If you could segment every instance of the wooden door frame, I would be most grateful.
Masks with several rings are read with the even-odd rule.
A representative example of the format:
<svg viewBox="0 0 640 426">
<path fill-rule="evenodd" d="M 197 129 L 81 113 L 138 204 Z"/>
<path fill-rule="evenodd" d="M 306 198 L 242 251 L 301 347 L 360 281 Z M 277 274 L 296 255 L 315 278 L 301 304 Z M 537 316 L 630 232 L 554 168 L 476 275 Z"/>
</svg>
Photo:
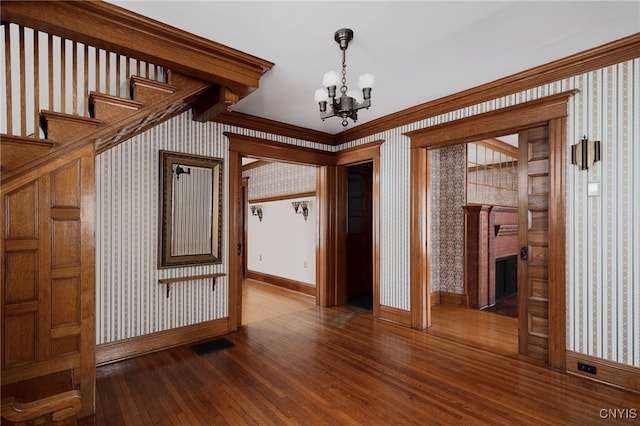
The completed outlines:
<svg viewBox="0 0 640 426">
<path fill-rule="evenodd" d="M 340 185 L 341 191 L 338 191 L 338 199 L 346 203 L 347 195 L 347 167 L 368 162 L 373 163 L 372 180 L 372 245 L 373 269 L 372 273 L 373 283 L 373 317 L 380 318 L 380 147 L 383 141 L 379 140 L 344 150 L 337 153 L 336 158 L 336 163 L 341 169 L 341 179 L 345 185 Z M 346 303 L 347 296 L 346 271 L 343 267 L 343 277 L 338 282 L 338 305 Z M 347 229 L 346 225 L 339 227 L 337 238 L 341 245 L 342 254 L 346 252 Z M 346 218 L 346 204 L 343 208 L 339 209 Z M 338 259 L 344 259 L 344 255 Z"/>
<path fill-rule="evenodd" d="M 342 299 L 341 294 L 346 295 L 346 286 L 343 260 L 346 243 L 346 229 L 344 223 L 346 216 L 345 204 L 341 202 L 346 196 L 346 165 L 369 161 L 374 163 L 373 189 L 374 257 L 374 300 L 377 298 L 379 312 L 379 201 L 380 141 L 370 143 L 341 151 L 336 153 L 274 142 L 269 140 L 225 132 L 224 134 L 229 140 L 228 162 L 229 236 L 228 240 L 229 330 L 234 331 L 241 325 L 242 307 L 242 289 L 239 268 L 238 244 L 240 244 L 239 229 L 242 225 L 241 220 L 243 213 L 240 209 L 242 156 L 317 166 L 316 196 L 318 201 L 318 222 L 316 260 L 316 303 L 324 307 L 335 306 L 345 303 Z M 247 250 L 242 247 L 241 254 Z M 374 314 L 376 305 L 374 301 Z"/>
<path fill-rule="evenodd" d="M 415 131 L 405 134 L 411 138 L 411 210 L 412 214 L 411 231 L 411 327 L 423 330 L 431 325 L 429 239 L 428 227 L 430 222 L 429 212 L 431 192 L 430 169 L 428 150 L 517 132 L 523 129 L 543 125 L 549 126 L 549 301 L 549 345 L 548 366 L 565 371 L 566 329 L 566 255 L 565 242 L 566 238 L 565 211 L 565 156 L 567 101 L 576 91 L 572 90 L 525 103 Z"/>
</svg>

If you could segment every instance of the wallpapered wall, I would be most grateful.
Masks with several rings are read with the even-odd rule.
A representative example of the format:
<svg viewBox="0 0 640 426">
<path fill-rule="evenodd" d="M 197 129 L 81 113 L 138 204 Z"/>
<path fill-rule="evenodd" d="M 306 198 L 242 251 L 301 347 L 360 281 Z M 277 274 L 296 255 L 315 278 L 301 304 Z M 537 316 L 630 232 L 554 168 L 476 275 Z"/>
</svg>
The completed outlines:
<svg viewBox="0 0 640 426">
<path fill-rule="evenodd" d="M 464 212 L 463 207 L 466 203 L 466 145 L 457 145 L 431 151 L 431 177 L 434 184 L 432 200 L 438 200 L 437 205 L 432 205 L 433 218 L 438 218 L 430 223 L 431 241 L 431 249 L 439 254 L 435 263 L 432 256 L 432 273 L 431 278 L 435 285 L 432 285 L 431 292 L 439 291 L 460 294 L 464 293 L 464 267 L 463 262 L 464 240 Z"/>
<path fill-rule="evenodd" d="M 157 283 L 159 279 L 227 272 L 228 210 L 228 198 L 223 194 L 224 233 L 222 247 L 223 261 L 221 265 L 198 266 L 163 269 L 157 268 L 160 159 L 159 150 L 169 150 L 224 159 L 224 194 L 228 187 L 227 155 L 228 141 L 223 132 L 230 132 L 318 149 L 326 149 L 325 145 L 210 123 L 196 123 L 187 112 L 96 156 L 96 319 L 97 323 L 96 334 L 98 344 L 110 342 L 192 324 L 226 317 L 228 313 L 228 284 L 226 276 L 217 280 L 216 290 L 212 293 L 209 281 L 194 281 L 172 285 L 170 297 L 166 297 L 165 287 Z"/>
<path fill-rule="evenodd" d="M 640 196 L 640 170 L 639 122 L 640 100 L 640 58 L 627 62 L 423 120 L 332 148 L 339 150 L 381 139 L 381 224 L 381 304 L 409 310 L 410 140 L 403 133 L 509 106 L 572 89 L 580 90 L 569 102 L 567 139 L 570 144 L 579 141 L 583 134 L 603 142 L 603 159 L 590 172 L 583 172 L 567 163 L 567 349 L 640 367 Z M 97 242 L 98 343 L 110 341 L 226 316 L 227 282 L 222 279 L 214 294 L 196 285 L 176 286 L 167 300 L 156 279 L 204 271 L 157 270 L 155 262 L 157 246 L 157 149 L 169 149 L 225 157 L 227 142 L 221 132 L 227 130 L 296 145 L 327 149 L 319 144 L 207 123 L 194 123 L 184 114 L 98 157 L 97 172 L 98 203 Z M 592 179 L 600 182 L 600 197 L 587 197 L 586 186 Z M 226 263 L 208 270 L 226 270 Z M 225 222 L 225 242 L 229 230 Z M 567 144 L 567 159 L 571 151 Z"/>
<path fill-rule="evenodd" d="M 249 177 L 248 190 L 248 197 L 250 201 L 255 199 L 275 197 L 279 196 L 316 191 L 316 167 L 286 163 L 275 162 L 264 166 L 247 170 L 243 172 L 243 177 Z"/>
<path fill-rule="evenodd" d="M 386 213 L 381 216 L 381 304 L 409 310 L 409 260 L 408 249 L 391 254 L 387 252 L 408 237 L 410 204 L 397 204 L 402 200 L 409 199 L 410 141 L 403 133 L 517 104 L 573 89 L 580 91 L 570 99 L 568 106 L 566 159 L 570 163 L 570 145 L 578 142 L 585 133 L 590 139 L 603 141 L 603 159 L 589 172 L 581 171 L 571 164 L 566 164 L 567 176 L 567 349 L 635 366 L 640 366 L 640 219 L 640 167 L 640 119 L 640 58 L 434 117 L 341 145 L 338 150 L 381 139 L 386 140 L 381 149 L 381 211 Z M 599 179 L 601 196 L 587 197 L 587 182 Z"/>
</svg>

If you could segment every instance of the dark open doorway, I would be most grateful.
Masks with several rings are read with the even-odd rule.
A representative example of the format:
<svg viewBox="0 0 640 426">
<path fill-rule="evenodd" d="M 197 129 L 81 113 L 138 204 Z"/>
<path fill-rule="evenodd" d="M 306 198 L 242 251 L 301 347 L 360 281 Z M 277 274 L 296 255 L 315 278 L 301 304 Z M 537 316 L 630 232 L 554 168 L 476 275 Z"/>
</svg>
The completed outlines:
<svg viewBox="0 0 640 426">
<path fill-rule="evenodd" d="M 346 270 L 347 304 L 370 310 L 373 308 L 373 210 L 372 197 L 373 163 L 368 162 L 347 167 L 347 235 L 346 258 Z"/>
</svg>

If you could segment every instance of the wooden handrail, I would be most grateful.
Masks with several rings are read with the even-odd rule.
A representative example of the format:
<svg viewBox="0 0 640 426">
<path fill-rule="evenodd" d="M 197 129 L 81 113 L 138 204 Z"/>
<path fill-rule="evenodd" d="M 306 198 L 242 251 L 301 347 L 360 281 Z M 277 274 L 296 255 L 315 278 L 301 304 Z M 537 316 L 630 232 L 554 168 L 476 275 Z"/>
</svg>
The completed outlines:
<svg viewBox="0 0 640 426">
<path fill-rule="evenodd" d="M 2 400 L 1 411 L 2 417 L 12 422 L 24 422 L 37 419 L 44 416 L 50 415 L 52 421 L 56 422 L 61 421 L 77 414 L 82 407 L 82 400 L 80 391 L 76 390 L 72 390 L 61 393 L 34 401 L 22 403 L 16 401 L 14 397 L 9 397 Z"/>
<path fill-rule="evenodd" d="M 203 275 L 180 277 L 174 278 L 170 278 L 158 279 L 158 283 L 166 285 L 166 296 L 168 299 L 170 292 L 170 285 L 179 282 L 184 282 L 212 278 L 212 291 L 215 291 L 216 278 L 221 277 L 227 275 L 224 273 L 212 273 Z"/>
<path fill-rule="evenodd" d="M 122 55 L 138 58 L 144 61 L 158 64 L 184 74 L 228 87 L 241 99 L 259 86 L 259 80 L 262 75 L 273 67 L 273 63 L 256 57 L 164 24 L 106 2 L 98 1 L 85 2 L 63 1 L 52 2 L 46 1 L 34 1 L 30 2 L 3 2 L 0 11 L 2 22 L 11 22 L 40 30 L 81 43 L 112 51 Z"/>
</svg>

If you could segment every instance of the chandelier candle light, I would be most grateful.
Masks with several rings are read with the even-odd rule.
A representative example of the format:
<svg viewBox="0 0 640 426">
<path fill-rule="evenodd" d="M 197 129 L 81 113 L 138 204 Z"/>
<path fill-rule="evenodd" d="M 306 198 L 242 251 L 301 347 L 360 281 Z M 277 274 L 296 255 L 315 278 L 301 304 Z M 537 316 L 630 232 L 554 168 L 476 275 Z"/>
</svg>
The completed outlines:
<svg viewBox="0 0 640 426">
<path fill-rule="evenodd" d="M 347 118 L 350 118 L 353 122 L 357 122 L 357 110 L 364 108 L 369 108 L 371 105 L 371 90 L 375 82 L 375 77 L 371 74 L 367 73 L 360 76 L 358 85 L 362 90 L 362 95 L 356 90 L 348 90 L 346 78 L 346 52 L 349 43 L 353 38 L 353 31 L 347 28 L 343 28 L 335 32 L 334 39 L 339 45 L 342 52 L 342 75 L 340 91 L 341 96 L 336 99 L 336 90 L 340 77 L 338 73 L 334 71 L 329 71 L 324 74 L 323 83 L 325 87 L 315 91 L 315 99 L 319 104 L 320 116 L 323 121 L 327 118 L 337 116 L 342 118 L 342 125 L 345 129 L 348 124 Z M 326 109 L 329 103 L 330 109 Z"/>
</svg>

